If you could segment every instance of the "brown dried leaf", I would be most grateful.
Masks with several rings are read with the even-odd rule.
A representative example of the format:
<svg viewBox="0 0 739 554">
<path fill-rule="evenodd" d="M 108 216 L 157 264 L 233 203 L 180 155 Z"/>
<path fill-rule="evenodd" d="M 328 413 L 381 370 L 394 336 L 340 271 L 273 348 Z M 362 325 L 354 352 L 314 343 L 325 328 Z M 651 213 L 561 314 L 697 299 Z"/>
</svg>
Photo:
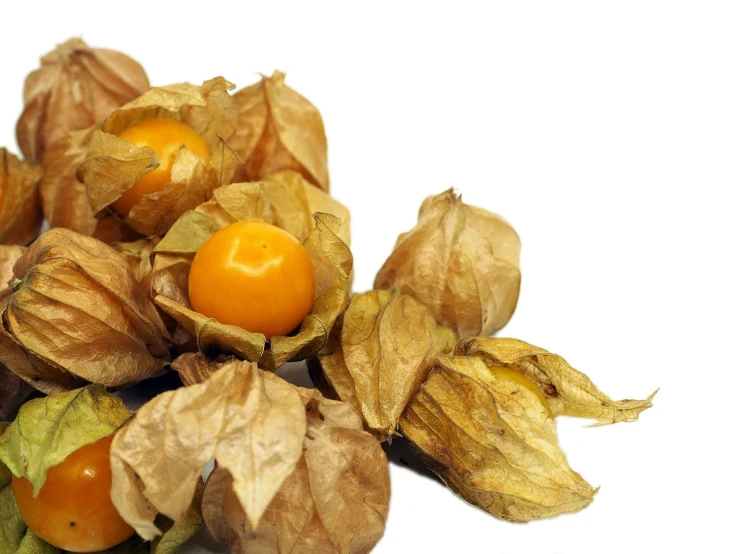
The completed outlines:
<svg viewBox="0 0 739 554">
<path fill-rule="evenodd" d="M 17 124 L 16 130 L 18 143 L 25 156 L 38 162 L 44 159 L 44 154 L 48 147 L 71 131 L 85 129 L 107 115 L 113 110 L 138 96 L 149 88 L 148 79 L 142 67 L 136 62 L 123 54 L 111 50 L 90 48 L 80 39 L 74 37 L 41 58 L 41 67 L 29 74 L 25 81 L 24 94 L 25 108 Z"/>
<path fill-rule="evenodd" d="M 216 371 L 229 364 L 238 360 L 231 356 L 219 356 L 215 358 L 209 358 L 198 352 L 194 353 L 190 352 L 181 355 L 172 362 L 171 366 L 173 370 L 177 371 L 183 384 L 186 386 L 202 383 L 211 377 Z"/>
<path fill-rule="evenodd" d="M 251 526 L 237 500 L 231 476 L 223 468 L 217 468 L 208 479 L 203 500 L 203 513 L 206 524 L 216 540 L 235 554 L 254 552 L 287 554 L 302 552 L 319 552 L 329 554 L 363 554 L 371 551 L 383 535 L 389 507 L 390 487 L 387 459 L 378 442 L 368 434 L 361 431 L 361 418 L 346 404 L 325 399 L 316 391 L 298 389 L 305 405 L 308 425 L 303 445 L 303 455 L 294 471 L 284 483 L 266 510 L 257 528 Z"/>
<path fill-rule="evenodd" d="M 350 245 L 350 213 L 348 209 L 324 191 L 314 186 L 299 173 L 295 171 L 288 170 L 269 175 L 262 180 L 266 194 L 272 207 L 272 217 L 276 225 L 286 230 L 302 242 L 316 225 L 312 216 L 315 213 L 328 213 L 335 216 L 341 220 L 341 226 L 337 234 L 342 241 Z"/>
<path fill-rule="evenodd" d="M 151 256 L 153 250 L 159 242 L 158 237 L 150 237 L 131 242 L 116 242 L 111 245 L 122 257 L 127 264 L 137 281 L 141 282 L 146 276 L 150 274 L 152 269 Z"/>
<path fill-rule="evenodd" d="M 329 191 L 329 179 L 327 163 L 327 143 L 322 119 L 318 110 L 307 100 L 284 84 L 285 75 L 276 70 L 271 77 L 263 77 L 259 83 L 249 86 L 233 95 L 239 106 L 239 115 L 236 133 L 230 138 L 229 143 L 245 162 L 245 173 L 248 180 L 257 181 L 273 173 L 284 170 L 294 170 L 300 173 L 313 184 L 325 191 Z"/>
<path fill-rule="evenodd" d="M 350 403 L 362 414 L 367 429 L 383 440 L 390 439 L 397 434 L 398 421 L 403 410 L 426 378 L 437 355 L 452 352 L 457 338 L 452 330 L 437 323 L 431 315 L 427 307 L 405 294 L 395 291 L 370 291 L 352 296 L 350 305 L 344 314 L 340 342 L 330 354 L 323 353 L 318 356 L 326 380 L 341 399 Z"/>
<path fill-rule="evenodd" d="M 24 349 L 29 355 L 42 361 L 41 365 L 25 363 L 19 356 L 6 365 L 22 378 L 43 391 L 68 388 L 72 384 L 79 384 L 79 379 L 112 387 L 130 384 L 152 376 L 162 370 L 169 356 L 161 325 L 150 302 L 143 296 L 133 275 L 121 255 L 101 242 L 66 229 L 57 228 L 44 233 L 15 264 L 14 273 L 22 282 L 2 305 L 4 333 Z"/>
<path fill-rule="evenodd" d="M 212 458 L 233 477 L 237 497 L 250 522 L 257 526 L 271 500 L 294 469 L 300 457 L 306 429 L 305 410 L 295 387 L 278 378 L 260 371 L 255 365 L 247 362 L 234 362 L 223 367 L 205 382 L 162 394 L 142 407 L 132 422 L 117 434 L 111 450 L 111 463 L 113 470 L 113 501 L 121 515 L 143 538 L 152 539 L 160 534 L 152 519 L 156 510 L 177 522 L 181 521 L 192 501 L 202 468 Z"/>
<path fill-rule="evenodd" d="M 42 169 L 38 165 L 20 160 L 4 148 L 0 148 L 0 244 L 17 244 L 26 245 L 34 239 L 40 230 L 43 218 L 39 201 L 38 186 L 43 173 Z"/>
<path fill-rule="evenodd" d="M 220 187 L 212 200 L 185 214 L 178 220 L 154 250 L 154 259 L 150 290 L 155 303 L 165 313 L 196 338 L 199 350 L 209 355 L 219 351 L 233 354 L 251 361 L 259 361 L 261 368 L 274 370 L 286 362 L 305 359 L 317 353 L 326 343 L 336 320 L 348 306 L 352 260 L 350 249 L 336 236 L 342 222 L 329 214 L 315 214 L 315 226 L 303 243 L 313 262 L 316 281 L 316 291 L 313 307 L 295 335 L 273 337 L 268 347 L 263 335 L 248 332 L 238 327 L 222 324 L 192 310 L 186 288 L 190 262 L 199 248 L 217 230 L 237 221 L 269 218 L 269 204 L 260 183 L 241 183 Z"/>
<path fill-rule="evenodd" d="M 476 357 L 482 360 L 488 366 L 505 366 L 516 370 L 535 382 L 546 396 L 554 414 L 595 419 L 601 424 L 636 421 L 641 412 L 651 407 L 656 391 L 645 400 L 622 400 L 614 401 L 598 389 L 587 376 L 573 368 L 561 357 L 545 350 L 516 339 L 480 337 L 471 337 L 460 341 L 456 348 L 456 355 Z"/>
<path fill-rule="evenodd" d="M 513 314 L 517 303 L 521 278 L 519 266 L 520 240 L 514 229 L 500 216 L 476 207 L 464 204 L 451 189 L 436 196 L 428 197 L 422 204 L 416 226 L 410 231 L 400 235 L 392 253 L 376 276 L 374 289 L 400 288 L 428 306 L 438 321 L 453 328 L 460 337 L 489 334 L 503 327 Z"/>
<path fill-rule="evenodd" d="M 181 121 L 198 131 L 211 149 L 209 162 L 205 163 L 186 147 L 182 147 L 172 167 L 171 180 L 160 192 L 145 195 L 132 209 L 124 221 L 133 229 L 146 236 L 163 236 L 175 221 L 185 212 L 210 199 L 215 189 L 232 181 L 242 162 L 223 139 L 233 134 L 237 112 L 235 100 L 229 96 L 228 90 L 234 86 L 220 76 L 204 83 L 202 87 L 185 83 L 153 88 L 140 97 L 112 113 L 103 123 L 101 132 L 93 136 L 93 144 L 77 172 L 77 178 L 85 184 L 92 210 L 96 217 L 103 217 L 110 213 L 112 204 L 136 184 L 143 175 L 160 165 L 152 149 L 134 146 L 130 141 L 117 138 L 117 134 L 138 121 L 159 117 L 165 117 Z"/>
<path fill-rule="evenodd" d="M 55 141 L 53 145 L 47 149 L 44 158 L 44 175 L 40 183 L 39 188 L 42 210 L 50 228 L 63 227 L 71 229 L 81 234 L 92 236 L 106 243 L 123 240 L 134 240 L 137 234 L 113 216 L 101 220 L 96 219 L 88 200 L 85 185 L 77 179 L 76 170 L 86 157 L 90 149 L 90 142 L 94 132 L 100 127 L 96 125 L 84 130 L 74 131 Z"/>
<path fill-rule="evenodd" d="M 480 358 L 440 356 L 419 391 L 411 401 L 400 419 L 401 430 L 424 460 L 452 490 L 468 502 L 500 518 L 515 521 L 527 521 L 580 511 L 590 504 L 596 491 L 578 474 L 570 469 L 557 441 L 555 423 L 534 393 L 512 380 L 494 376 Z"/>
</svg>

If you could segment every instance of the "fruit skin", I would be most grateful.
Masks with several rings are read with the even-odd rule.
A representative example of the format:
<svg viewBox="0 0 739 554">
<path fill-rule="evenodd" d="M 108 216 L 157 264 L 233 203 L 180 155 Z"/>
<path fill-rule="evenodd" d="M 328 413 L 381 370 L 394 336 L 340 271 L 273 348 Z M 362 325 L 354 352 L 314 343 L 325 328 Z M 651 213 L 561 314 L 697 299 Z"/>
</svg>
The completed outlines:
<svg viewBox="0 0 739 554">
<path fill-rule="evenodd" d="M 550 418 L 554 418 L 553 413 L 545 395 L 537 385 L 530 379 L 516 370 L 503 366 L 494 366 L 490 368 L 491 373 L 497 378 L 506 379 L 517 383 L 536 395 L 546 410 Z"/>
<path fill-rule="evenodd" d="M 286 335 L 299 326 L 311 309 L 315 292 L 315 279 L 312 261 L 307 251 L 299 241 L 282 229 L 262 221 L 245 221 L 233 224 L 217 232 L 203 244 L 193 259 L 189 275 L 189 297 L 194 310 L 225 324 L 238 326 L 251 332 L 264 334 L 267 340 L 278 335 Z"/>
<path fill-rule="evenodd" d="M 145 174 L 136 184 L 113 203 L 113 208 L 120 214 L 126 216 L 137 202 L 145 195 L 161 191 L 165 185 L 171 181 L 171 173 L 173 165 L 181 146 L 185 146 L 201 159 L 206 164 L 209 160 L 209 149 L 203 138 L 190 127 L 182 122 L 168 118 L 153 118 L 140 121 L 128 127 L 118 134 L 118 138 L 126 139 L 138 146 L 146 146 L 154 150 L 160 165 L 153 170 Z"/>
<path fill-rule="evenodd" d="M 71 454 L 60 464 L 49 469 L 46 480 L 37 497 L 33 499 L 33 487 L 26 478 L 12 477 L 12 488 L 20 513 L 28 527 L 43 540 L 65 551 L 83 553 L 100 551 L 116 545 L 133 536 L 134 530 L 120 516 L 114 506 L 110 497 L 112 478 L 110 463 L 110 447 L 114 436 L 111 436 L 81 448 Z"/>
</svg>

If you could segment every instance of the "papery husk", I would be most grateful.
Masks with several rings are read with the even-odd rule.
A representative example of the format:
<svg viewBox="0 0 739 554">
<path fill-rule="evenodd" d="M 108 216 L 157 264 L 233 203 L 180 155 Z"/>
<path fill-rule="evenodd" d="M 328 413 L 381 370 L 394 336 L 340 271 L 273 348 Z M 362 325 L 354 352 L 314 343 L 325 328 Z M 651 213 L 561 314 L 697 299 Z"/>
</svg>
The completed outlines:
<svg viewBox="0 0 739 554">
<path fill-rule="evenodd" d="M 91 137 L 100 125 L 95 125 L 85 129 L 71 132 L 57 140 L 46 152 L 43 160 L 44 174 L 39 187 L 42 210 L 50 228 L 63 227 L 73 230 L 81 234 L 95 237 L 104 242 L 109 243 L 114 241 L 133 240 L 138 237 L 137 233 L 113 216 L 97 219 L 89 204 L 85 185 L 77 179 L 76 170 L 89 153 Z"/>
<path fill-rule="evenodd" d="M 295 171 L 288 170 L 272 174 L 262 179 L 266 194 L 271 204 L 274 224 L 286 230 L 302 242 L 315 226 L 313 213 L 328 213 L 335 216 L 341 220 L 341 226 L 336 235 L 349 246 L 351 239 L 350 227 L 351 223 L 349 210 L 327 193 L 314 186 L 299 173 Z"/>
<path fill-rule="evenodd" d="M 285 74 L 276 70 L 271 77 L 263 76 L 260 82 L 239 91 L 233 95 L 239 107 L 237 131 L 228 141 L 245 162 L 244 167 L 246 179 L 256 181 L 281 170 L 295 170 L 323 191 L 329 192 L 329 180 L 327 160 L 327 141 L 320 112 L 306 99 L 284 84 Z"/>
<path fill-rule="evenodd" d="M 644 400 L 613 400 L 599 390 L 587 376 L 572 367 L 560 356 L 517 339 L 480 337 L 469 337 L 461 340 L 456 347 L 455 352 L 457 356 L 467 356 L 479 358 L 489 367 L 502 366 L 514 369 L 532 380 L 546 396 L 553 413 L 557 415 L 594 419 L 600 424 L 636 421 L 641 412 L 651 407 L 656 391 Z"/>
<path fill-rule="evenodd" d="M 110 245 L 120 254 L 127 264 L 137 281 L 141 282 L 146 276 L 150 274 L 152 269 L 151 256 L 153 250 L 160 240 L 158 237 L 149 237 L 130 242 L 115 242 Z"/>
<path fill-rule="evenodd" d="M 190 352 L 178 356 L 171 364 L 172 369 L 178 373 L 182 382 L 185 386 L 189 386 L 205 382 L 217 371 L 223 367 L 239 360 L 233 356 L 218 356 L 214 358 L 207 357 L 198 352 L 194 353 Z"/>
<path fill-rule="evenodd" d="M 16 133 L 19 146 L 27 158 L 40 162 L 47 148 L 70 131 L 84 129 L 110 114 L 112 110 L 134 99 L 149 88 L 149 81 L 142 67 L 135 61 L 122 53 L 105 49 L 90 48 L 80 38 L 72 38 L 41 58 L 41 67 L 30 73 L 26 79 L 24 87 L 24 98 L 25 106 L 17 124 Z"/>
<path fill-rule="evenodd" d="M 190 264 L 199 247 L 216 231 L 234 222 L 255 219 L 272 222 L 269 200 L 261 183 L 240 183 L 218 188 L 213 200 L 184 215 L 154 249 L 153 270 L 150 279 L 150 293 L 158 307 L 196 339 L 199 351 L 207 354 L 228 353 L 250 361 L 259 361 L 260 368 L 274 370 L 286 362 L 305 359 L 317 353 L 326 343 L 333 325 L 349 304 L 350 278 L 353 259 L 348 246 L 337 236 L 342 222 L 337 218 L 328 214 L 315 214 L 315 227 L 303 242 L 314 264 L 316 288 L 313 307 L 302 323 L 297 333 L 291 336 L 274 336 L 268 344 L 263 335 L 249 332 L 235 326 L 225 325 L 192 310 L 187 291 L 187 280 Z"/>
<path fill-rule="evenodd" d="M 224 141 L 235 130 L 236 103 L 227 93 L 234 86 L 220 76 L 197 86 L 185 83 L 153 88 L 135 100 L 115 111 L 103 122 L 101 130 L 93 132 L 87 157 L 77 170 L 77 178 L 85 185 L 92 213 L 98 218 L 111 215 L 111 205 L 136 184 L 143 175 L 159 166 L 159 162 L 153 150 L 147 147 L 138 147 L 126 139 L 117 138 L 117 134 L 137 122 L 159 117 L 171 118 L 187 124 L 200 134 L 211 150 L 209 163 L 205 163 L 186 147 L 182 147 L 172 166 L 171 180 L 161 191 L 143 196 L 123 220 L 130 227 L 145 236 L 163 236 L 183 213 L 210 199 L 215 189 L 232 181 L 240 166 L 239 158 Z"/>
<path fill-rule="evenodd" d="M 295 387 L 273 375 L 260 371 L 254 363 L 234 362 L 216 372 L 205 382 L 161 394 L 141 408 L 134 419 L 116 435 L 111 450 L 113 477 L 112 499 L 121 516 L 145 539 L 155 539 L 160 533 L 153 519 L 157 511 L 177 522 L 182 521 L 193 499 L 203 466 L 212 459 L 233 477 L 239 502 L 255 528 L 274 496 L 295 468 L 300 458 L 307 424 L 303 403 Z"/>
<path fill-rule="evenodd" d="M 23 246 L 15 245 L 0 245 L 0 290 L 9 287 L 14 278 L 13 268 L 17 260 L 26 252 L 27 248 Z"/>
<path fill-rule="evenodd" d="M 203 515 L 210 532 L 218 542 L 235 554 L 254 552 L 281 554 L 319 552 L 327 554 L 363 554 L 371 551 L 383 536 L 389 509 L 390 487 L 387 459 L 378 442 L 370 435 L 362 431 L 362 420 L 348 404 L 325 399 L 318 391 L 298 388 L 307 414 L 307 430 L 303 443 L 303 454 L 294 471 L 286 480 L 269 505 L 256 528 L 251 525 L 238 501 L 231 475 L 222 468 L 216 468 L 208 480 L 203 500 Z"/>
<path fill-rule="evenodd" d="M 0 148 L 0 244 L 13 245 L 11 244 L 27 245 L 36 237 L 41 227 L 43 219 L 39 199 L 38 188 L 43 172 L 40 166 L 29 162 L 23 161 L 11 154 L 4 148 Z"/>
<path fill-rule="evenodd" d="M 581 476 L 570 468 L 558 444 L 554 420 L 534 392 L 509 379 L 495 377 L 480 358 L 440 356 L 419 391 L 409 404 L 399 420 L 401 429 L 419 455 L 450 489 L 468 502 L 502 519 L 522 522 L 576 512 L 585 508 L 591 503 L 596 492 Z"/>
<path fill-rule="evenodd" d="M 381 440 L 392 439 L 397 433 L 398 420 L 405 407 L 426 378 L 436 356 L 452 352 L 458 338 L 451 329 L 436 322 L 427 307 L 402 292 L 382 290 L 354 295 L 344 315 L 339 340 L 329 351 L 318 354 L 323 377 L 338 398 L 349 403 L 362 415 L 366 428 Z"/>
<path fill-rule="evenodd" d="M 169 351 L 163 335 L 166 333 L 153 306 L 141 291 L 125 260 L 115 250 L 101 242 L 66 229 L 56 228 L 44 233 L 15 264 L 14 274 L 21 281 L 11 295 L 0 299 L 0 310 L 3 326 L 0 340 L 16 342 L 27 355 L 17 355 L 8 361 L 0 359 L 12 371 L 38 389 L 48 393 L 75 388 L 87 382 L 116 387 L 132 384 L 158 374 L 169 360 Z"/>
<path fill-rule="evenodd" d="M 451 189 L 443 193 L 426 198 L 420 209 L 417 224 L 412 230 L 399 236 L 393 251 L 378 273 L 374 283 L 374 289 L 400 288 L 428 306 L 439 322 L 449 326 L 461 337 L 476 335 L 488 335 L 503 327 L 513 314 L 518 300 L 521 275 L 519 267 L 520 239 L 511 225 L 499 216 L 477 207 L 464 204 L 459 196 Z"/>
</svg>

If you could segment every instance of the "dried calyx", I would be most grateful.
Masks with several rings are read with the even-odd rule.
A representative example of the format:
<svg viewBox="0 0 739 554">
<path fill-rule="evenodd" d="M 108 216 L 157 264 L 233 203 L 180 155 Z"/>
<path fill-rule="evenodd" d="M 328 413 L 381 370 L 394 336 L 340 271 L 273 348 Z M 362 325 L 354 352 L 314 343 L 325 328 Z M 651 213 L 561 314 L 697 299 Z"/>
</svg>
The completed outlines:
<svg viewBox="0 0 739 554">
<path fill-rule="evenodd" d="M 43 173 L 41 167 L 35 164 L 20 160 L 4 148 L 0 148 L 0 244 L 15 244 L 26 245 L 34 239 L 40 230 L 43 219 L 39 201 L 38 186 Z"/>
<path fill-rule="evenodd" d="M 145 236 L 163 236 L 183 213 L 210 199 L 216 188 L 231 183 L 241 161 L 225 142 L 235 129 L 237 106 L 228 92 L 234 86 L 220 76 L 197 86 L 185 83 L 153 88 L 138 98 L 111 113 L 104 121 L 100 130 L 93 131 L 85 159 L 77 170 L 77 178 L 85 185 L 91 210 L 95 217 L 103 218 L 115 213 L 131 228 Z M 117 135 L 136 128 L 141 137 L 148 137 L 144 142 L 171 135 L 175 150 L 162 146 L 164 159 L 159 159 L 154 149 Z M 139 184 L 145 177 L 159 184 L 142 188 Z M 193 139 L 183 145 L 179 133 L 183 133 Z M 161 165 L 163 173 L 154 175 Z"/>
<path fill-rule="evenodd" d="M 237 130 L 229 140 L 230 144 L 243 159 L 246 179 L 256 181 L 282 170 L 293 170 L 299 172 L 309 181 L 325 191 L 329 191 L 329 179 L 327 163 L 327 143 L 322 119 L 318 110 L 307 100 L 284 83 L 285 75 L 276 70 L 271 77 L 263 76 L 260 82 L 239 91 L 233 95 L 239 106 Z"/>
<path fill-rule="evenodd" d="M 454 191 L 449 190 L 438 195 L 428 197 L 421 206 L 417 224 L 412 230 L 399 236 L 393 251 L 376 276 L 374 288 L 379 289 L 399 288 L 427 306 L 439 322 L 449 326 L 461 337 L 490 334 L 504 326 L 513 314 L 518 300 L 521 275 L 519 267 L 520 240 L 513 227 L 500 216 L 477 207 L 465 204 Z"/>
<path fill-rule="evenodd" d="M 112 248 L 93 238 L 83 236 L 66 229 L 57 228 L 44 233 L 17 261 L 14 267 L 14 277 L 23 283 L 14 290 L 6 289 L 0 296 L 0 341 L 8 347 L 0 350 L 0 362 L 39 390 L 49 393 L 76 388 L 89 382 L 115 387 L 131 384 L 156 375 L 163 369 L 169 358 L 169 352 L 164 337 L 165 331 L 153 305 L 140 291 L 135 278 L 124 259 Z"/>
<path fill-rule="evenodd" d="M 47 149 L 56 141 L 71 131 L 85 129 L 106 116 L 114 109 L 137 97 L 149 88 L 148 79 L 142 67 L 128 56 L 111 50 L 90 48 L 80 39 L 74 37 L 41 58 L 41 67 L 28 75 L 24 88 L 25 108 L 17 124 L 16 133 L 21 150 L 27 158 L 41 162 Z"/>
<path fill-rule="evenodd" d="M 222 324 L 193 310 L 187 294 L 187 284 L 191 260 L 202 244 L 218 230 L 238 221 L 256 219 L 273 223 L 269 198 L 262 183 L 238 183 L 216 189 L 212 200 L 185 214 L 180 218 L 153 251 L 153 271 L 147 279 L 150 294 L 159 308 L 191 336 L 195 338 L 198 349 L 204 353 L 230 353 L 251 361 L 258 361 L 262 368 L 272 370 L 286 362 L 308 358 L 318 352 L 326 343 L 334 323 L 348 305 L 352 256 L 348 246 L 337 236 L 342 227 L 339 219 L 328 214 L 315 214 L 314 225 L 303 240 L 303 244 L 312 260 L 315 273 L 315 295 L 312 309 L 295 334 L 272 337 L 268 344 L 263 335 L 249 332 L 238 327 Z"/>
</svg>

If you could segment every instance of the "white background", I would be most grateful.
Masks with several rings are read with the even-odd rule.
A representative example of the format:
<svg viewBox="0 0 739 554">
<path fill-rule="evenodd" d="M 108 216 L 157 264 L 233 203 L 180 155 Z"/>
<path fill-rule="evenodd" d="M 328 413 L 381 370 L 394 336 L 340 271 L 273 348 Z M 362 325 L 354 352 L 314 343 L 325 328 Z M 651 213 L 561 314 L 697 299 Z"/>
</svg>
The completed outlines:
<svg viewBox="0 0 739 554">
<path fill-rule="evenodd" d="M 14 125 L 21 110 L 22 81 L 41 55 L 74 34 L 91 44 L 123 50 L 144 64 L 154 85 L 223 75 L 241 87 L 276 68 L 287 72 L 287 82 L 322 110 L 327 131 L 333 194 L 352 209 L 357 290 L 367 290 L 399 233 L 412 227 L 422 198 L 454 185 L 469 202 L 504 215 L 522 237 L 523 284 L 517 313 L 500 335 L 520 338 L 561 354 L 614 397 L 643 397 L 661 386 L 655 405 L 638 423 L 586 429 L 584 421 L 562 419 L 558 423 L 559 438 L 573 468 L 601 489 L 592 506 L 581 513 L 524 525 L 501 522 L 463 503 L 435 481 L 394 463 L 391 467 L 393 495 L 386 534 L 376 553 L 561 553 L 736 552 L 737 438 L 737 243 L 736 192 L 739 174 L 739 17 L 731 2 L 504 2 L 464 6 L 460 1 L 443 9 L 420 3 L 319 4 L 132 2 L 4 2 L 1 15 L 0 142 L 15 150 Z"/>
</svg>

